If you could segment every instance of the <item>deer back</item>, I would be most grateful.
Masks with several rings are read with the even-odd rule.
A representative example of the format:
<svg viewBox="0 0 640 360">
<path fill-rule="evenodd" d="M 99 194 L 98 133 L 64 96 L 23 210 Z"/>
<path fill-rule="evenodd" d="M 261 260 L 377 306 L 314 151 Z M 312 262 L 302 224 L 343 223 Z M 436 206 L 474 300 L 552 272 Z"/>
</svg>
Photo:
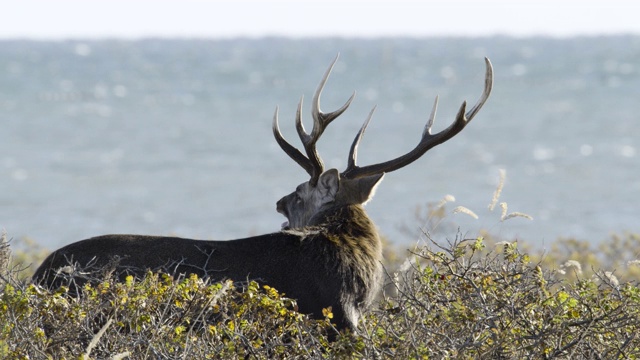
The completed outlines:
<svg viewBox="0 0 640 360">
<path fill-rule="evenodd" d="M 231 279 L 241 284 L 249 280 L 272 286 L 290 297 L 297 299 L 300 311 L 321 318 L 323 308 L 332 307 L 335 321 L 339 328 L 349 327 L 354 328 L 358 318 L 364 307 L 369 305 L 377 292 L 381 273 L 381 253 L 380 244 L 375 227 L 362 208 L 346 206 L 334 211 L 326 210 L 326 218 L 322 225 L 227 241 L 208 241 L 180 238 L 137 235 L 105 235 L 73 243 L 57 250 L 48 256 L 32 276 L 35 282 L 52 289 L 64 285 L 73 287 L 72 292 L 76 292 L 88 281 L 98 281 L 104 277 L 114 274 L 122 279 L 128 275 L 142 277 L 147 271 L 164 272 L 172 275 L 183 274 L 194 274 L 212 281 Z"/>
</svg>

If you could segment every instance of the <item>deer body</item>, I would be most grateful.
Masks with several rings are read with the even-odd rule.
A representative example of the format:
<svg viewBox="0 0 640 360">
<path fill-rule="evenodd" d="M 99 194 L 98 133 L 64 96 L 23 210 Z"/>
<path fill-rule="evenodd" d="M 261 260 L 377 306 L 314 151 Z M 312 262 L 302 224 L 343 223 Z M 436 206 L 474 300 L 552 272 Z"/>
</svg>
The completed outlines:
<svg viewBox="0 0 640 360">
<path fill-rule="evenodd" d="M 299 105 L 296 117 L 296 128 L 304 147 L 306 155 L 288 143 L 279 132 L 277 110 L 273 120 L 273 134 L 280 147 L 310 175 L 310 180 L 299 185 L 295 191 L 279 200 L 276 209 L 288 219 L 280 232 L 241 239 L 225 241 L 210 241 L 168 237 L 137 235 L 105 235 L 73 243 L 55 251 L 45 259 L 33 276 L 33 281 L 53 289 L 61 285 L 80 285 L 92 278 L 85 275 L 87 270 L 96 270 L 103 275 L 114 273 L 122 278 L 129 274 L 142 276 L 149 270 L 166 272 L 172 275 L 195 274 L 215 281 L 229 279 L 239 282 L 255 280 L 273 287 L 298 301 L 299 311 L 323 318 L 322 308 L 332 307 L 335 323 L 339 329 L 348 328 L 355 330 L 361 313 L 371 304 L 380 286 L 382 274 L 382 252 L 380 239 L 376 228 L 362 206 L 371 199 L 384 174 L 400 168 L 416 160 L 431 148 L 450 139 L 462 130 L 484 104 L 491 90 L 493 77 L 490 62 L 486 60 L 485 88 L 479 102 L 465 114 L 466 102 L 462 106 L 453 124 L 437 134 L 430 134 L 435 112 L 435 105 L 418 145 L 409 153 L 382 163 L 361 167 L 356 164 L 358 144 L 371 118 L 371 113 L 356 136 L 350 150 L 347 169 L 341 173 L 335 169 L 325 170 L 315 145 L 329 123 L 347 109 L 354 95 L 339 109 L 330 113 L 320 111 L 319 99 L 336 58 L 323 77 L 312 102 L 313 130 L 307 134 L 300 118 L 302 100 Z"/>
<path fill-rule="evenodd" d="M 81 275 L 67 274 L 57 274 L 57 270 L 68 266 L 70 262 L 78 265 L 77 273 L 92 269 L 117 270 L 121 278 L 129 274 L 141 277 L 148 270 L 165 272 L 171 274 L 194 274 L 216 281 L 231 279 L 241 282 L 250 279 L 269 285 L 298 300 L 298 307 L 301 312 L 322 316 L 322 309 L 332 306 L 336 325 L 340 328 L 355 328 L 360 313 L 370 304 L 378 290 L 381 276 L 381 247 L 377 232 L 361 206 L 347 206 L 328 212 L 330 217 L 323 225 L 299 230 L 289 230 L 242 239 L 223 241 L 210 241 L 168 237 L 136 235 L 104 235 L 70 244 L 52 253 L 37 270 L 33 278 L 49 288 L 55 288 L 68 283 L 68 275 L 74 276 L 75 285 L 81 285 L 84 281 Z"/>
</svg>

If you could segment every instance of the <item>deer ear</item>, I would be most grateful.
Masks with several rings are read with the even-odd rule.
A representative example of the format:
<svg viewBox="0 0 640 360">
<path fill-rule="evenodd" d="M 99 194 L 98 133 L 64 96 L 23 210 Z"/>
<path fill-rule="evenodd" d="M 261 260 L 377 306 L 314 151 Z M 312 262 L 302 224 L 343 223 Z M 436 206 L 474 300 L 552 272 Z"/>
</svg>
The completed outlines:
<svg viewBox="0 0 640 360">
<path fill-rule="evenodd" d="M 364 205 L 373 198 L 376 189 L 378 185 L 381 181 L 384 175 L 384 173 L 380 174 L 377 174 L 361 178 L 357 180 L 358 182 L 357 184 L 358 194 L 360 198 L 360 203 Z"/>
<path fill-rule="evenodd" d="M 325 203 L 333 201 L 339 189 L 340 176 L 338 170 L 334 169 L 330 169 L 323 173 L 320 177 L 317 185 L 322 195 L 322 202 Z"/>
</svg>

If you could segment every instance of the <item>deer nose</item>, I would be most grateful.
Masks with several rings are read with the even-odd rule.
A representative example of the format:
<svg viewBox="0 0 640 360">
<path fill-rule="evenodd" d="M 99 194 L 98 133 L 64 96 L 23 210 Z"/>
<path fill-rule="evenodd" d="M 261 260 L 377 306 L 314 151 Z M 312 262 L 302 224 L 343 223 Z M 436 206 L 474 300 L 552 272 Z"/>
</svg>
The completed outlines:
<svg viewBox="0 0 640 360">
<path fill-rule="evenodd" d="M 276 205 L 276 209 L 278 213 L 280 213 L 284 214 L 284 212 L 283 199 L 281 199 L 277 201 Z"/>
</svg>

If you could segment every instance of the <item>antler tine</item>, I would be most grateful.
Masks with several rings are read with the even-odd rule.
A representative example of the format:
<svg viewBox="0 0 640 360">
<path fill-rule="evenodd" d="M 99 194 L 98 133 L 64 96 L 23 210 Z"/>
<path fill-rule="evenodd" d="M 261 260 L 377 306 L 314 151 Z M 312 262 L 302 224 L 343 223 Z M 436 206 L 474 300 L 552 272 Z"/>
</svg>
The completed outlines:
<svg viewBox="0 0 640 360">
<path fill-rule="evenodd" d="M 296 128 L 310 163 L 314 170 L 312 170 L 310 184 L 315 185 L 319 177 L 324 170 L 324 164 L 316 149 L 316 143 L 328 125 L 348 108 L 355 96 L 355 91 L 344 105 L 335 111 L 329 113 L 325 113 L 320 110 L 320 98 L 325 85 L 331 72 L 339 57 L 339 53 L 324 74 L 313 97 L 312 106 L 312 117 L 314 121 L 311 134 L 307 133 L 302 122 L 301 117 L 302 99 L 300 100 L 296 116 Z"/>
<path fill-rule="evenodd" d="M 287 142 L 282 135 L 279 129 L 278 120 L 278 107 L 276 107 L 275 113 L 273 119 L 272 128 L 274 136 L 277 142 L 283 151 L 297 163 L 306 170 L 309 175 L 312 176 L 314 175 L 314 168 L 309 159 L 304 156 L 299 150 Z"/>
<path fill-rule="evenodd" d="M 357 146 L 364 131 L 362 128 L 353 144 L 347 169 L 342 174 L 343 177 L 353 179 L 396 170 L 405 166 L 411 163 L 419 158 L 430 149 L 450 139 L 459 133 L 473 118 L 482 107 L 490 95 L 493 84 L 493 69 L 491 63 L 488 58 L 485 58 L 486 69 L 485 76 L 485 84 L 483 92 L 477 103 L 472 108 L 469 112 L 465 113 L 466 109 L 466 100 L 461 106 L 457 114 L 454 122 L 444 130 L 435 134 L 431 134 L 431 129 L 436 113 L 438 99 L 437 96 L 433 108 L 422 135 L 421 140 L 415 148 L 406 154 L 394 159 L 381 163 L 362 167 L 358 167 L 355 163 L 355 158 L 357 151 Z M 364 127 L 368 124 L 368 119 Z"/>
<path fill-rule="evenodd" d="M 314 121 L 314 127 L 312 133 L 315 137 L 319 137 L 329 123 L 339 116 L 348 108 L 355 96 L 355 91 L 342 107 L 335 111 L 329 113 L 325 113 L 320 110 L 320 99 L 321 95 L 329 76 L 333 70 L 334 66 L 339 58 L 339 53 L 326 71 L 314 94 L 312 105 L 312 114 Z"/>
<path fill-rule="evenodd" d="M 320 110 L 320 97 L 325 85 L 332 70 L 339 57 L 339 54 L 333 61 L 325 73 L 314 95 L 312 106 L 312 115 L 314 122 L 311 134 L 307 134 L 301 119 L 301 114 L 303 102 L 303 96 L 298 105 L 295 119 L 296 129 L 306 152 L 306 156 L 293 146 L 286 141 L 279 130 L 278 119 L 278 107 L 276 110 L 273 121 L 272 129 L 277 142 L 283 150 L 288 155 L 302 167 L 304 168 L 311 177 L 310 184 L 315 186 L 320 176 L 324 170 L 324 165 L 316 150 L 316 143 L 330 122 L 339 116 L 348 108 L 355 96 L 355 91 L 344 105 L 337 110 L 329 113 L 325 113 Z"/>
<path fill-rule="evenodd" d="M 324 170 L 324 165 L 316 150 L 315 145 L 318 137 L 314 137 L 312 131 L 312 135 L 307 134 L 301 119 L 301 115 L 303 103 L 303 97 L 301 97 L 296 111 L 295 124 L 297 132 L 307 155 L 306 159 L 311 171 L 307 170 L 307 171 L 311 177 L 310 184 L 315 185 L 319 177 Z M 314 125 L 314 131 L 315 129 L 315 123 Z"/>
<path fill-rule="evenodd" d="M 350 149 L 347 168 L 343 173 L 347 173 L 354 169 L 358 167 L 356 163 L 357 161 L 357 153 L 359 144 L 365 131 L 369 124 L 376 109 L 375 105 L 370 113 L 355 137 Z"/>
<path fill-rule="evenodd" d="M 492 89 L 493 83 L 493 68 L 491 63 L 489 59 L 485 57 L 486 70 L 485 77 L 485 86 L 482 94 L 478 101 L 466 115 L 466 116 L 470 122 L 476 114 L 482 107 L 489 97 Z"/>
<path fill-rule="evenodd" d="M 437 108 L 439 100 L 439 96 L 437 94 L 434 101 L 434 104 L 428 120 L 423 130 L 422 136 L 423 138 L 426 136 L 431 134 L 431 129 L 434 122 L 437 111 Z"/>
</svg>

